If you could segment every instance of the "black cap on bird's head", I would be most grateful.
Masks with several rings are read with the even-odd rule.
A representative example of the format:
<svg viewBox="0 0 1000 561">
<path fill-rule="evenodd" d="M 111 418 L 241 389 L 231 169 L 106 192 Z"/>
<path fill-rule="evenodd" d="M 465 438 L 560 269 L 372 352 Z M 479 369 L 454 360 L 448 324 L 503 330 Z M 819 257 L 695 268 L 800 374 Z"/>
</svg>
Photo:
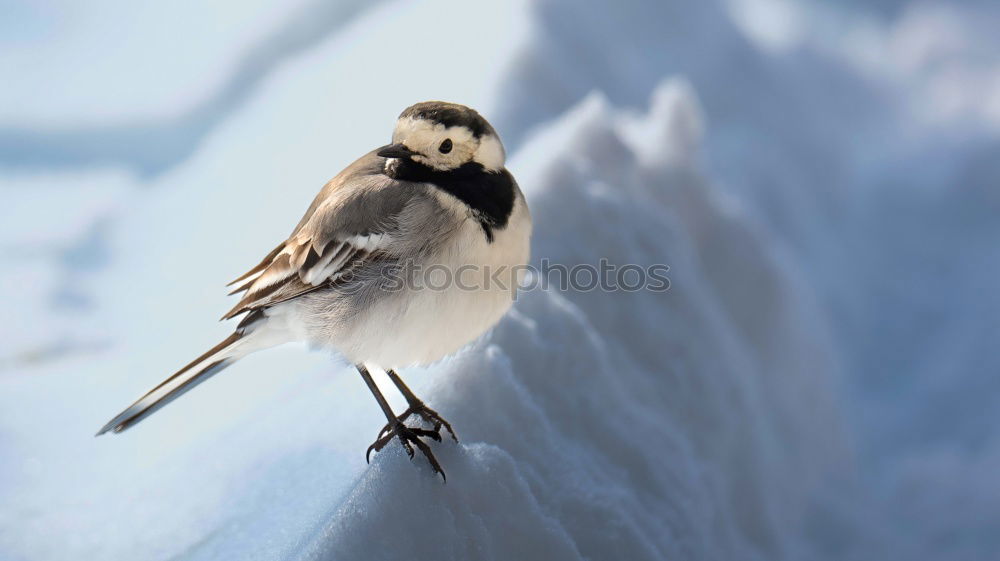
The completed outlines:
<svg viewBox="0 0 1000 561">
<path fill-rule="evenodd" d="M 420 119 L 440 124 L 446 127 L 466 127 L 477 139 L 486 134 L 497 136 L 492 126 L 475 110 L 459 104 L 437 101 L 420 102 L 407 108 L 399 115 L 398 120 L 409 119 Z"/>
<path fill-rule="evenodd" d="M 377 154 L 383 157 L 409 159 L 435 169 L 443 171 L 455 169 L 471 162 L 479 163 L 486 171 L 496 172 L 503 168 L 505 159 L 504 149 L 493 127 L 477 111 L 462 105 L 438 101 L 429 101 L 416 104 L 404 110 L 398 118 L 392 139 L 393 143 L 378 150 Z"/>
</svg>

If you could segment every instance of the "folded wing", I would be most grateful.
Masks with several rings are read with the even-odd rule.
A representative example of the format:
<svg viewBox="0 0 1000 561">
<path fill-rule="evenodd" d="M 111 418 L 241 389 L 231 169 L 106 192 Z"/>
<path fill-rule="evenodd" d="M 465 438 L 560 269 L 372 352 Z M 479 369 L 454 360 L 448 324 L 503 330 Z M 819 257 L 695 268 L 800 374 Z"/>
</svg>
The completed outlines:
<svg viewBox="0 0 1000 561">
<path fill-rule="evenodd" d="M 376 258 L 388 248 L 389 236 L 383 233 L 364 235 L 357 235 L 316 245 L 313 240 L 299 240 L 289 239 L 267 264 L 230 284 L 239 284 L 230 294 L 244 293 L 241 299 L 222 319 L 229 319 L 246 312 L 276 304 L 335 283 L 360 264 Z"/>
<path fill-rule="evenodd" d="M 318 196 L 291 236 L 275 248 L 257 265 L 228 285 L 236 285 L 231 294 L 243 293 L 241 299 L 222 319 L 230 319 L 243 313 L 267 307 L 336 283 L 361 264 L 382 257 L 400 253 L 393 235 L 399 233 L 399 218 L 404 215 L 413 194 L 413 189 L 400 189 L 381 173 L 380 159 L 374 167 L 361 159 L 328 184 Z M 369 174 L 365 166 L 375 171 Z"/>
</svg>

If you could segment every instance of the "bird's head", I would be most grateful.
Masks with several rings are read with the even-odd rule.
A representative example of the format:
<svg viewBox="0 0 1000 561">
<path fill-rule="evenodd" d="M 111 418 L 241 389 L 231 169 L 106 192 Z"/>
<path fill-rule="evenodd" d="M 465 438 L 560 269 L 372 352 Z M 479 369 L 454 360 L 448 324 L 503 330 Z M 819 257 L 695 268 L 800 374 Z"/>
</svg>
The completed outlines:
<svg viewBox="0 0 1000 561">
<path fill-rule="evenodd" d="M 505 151 L 493 127 L 473 109 L 457 104 L 438 101 L 429 101 L 416 104 L 403 111 L 398 118 L 392 138 L 392 143 L 379 149 L 377 153 L 381 157 L 407 159 L 439 171 L 454 170 L 470 163 L 476 163 L 489 172 L 497 172 L 504 167 Z"/>
</svg>

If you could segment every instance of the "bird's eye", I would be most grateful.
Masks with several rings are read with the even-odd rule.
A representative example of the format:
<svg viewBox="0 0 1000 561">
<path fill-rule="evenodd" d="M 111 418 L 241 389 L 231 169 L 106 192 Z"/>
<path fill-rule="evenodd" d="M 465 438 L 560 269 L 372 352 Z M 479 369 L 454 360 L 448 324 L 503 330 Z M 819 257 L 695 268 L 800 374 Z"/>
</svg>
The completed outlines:
<svg viewBox="0 0 1000 561">
<path fill-rule="evenodd" d="M 439 151 L 443 154 L 449 153 L 452 149 L 453 145 L 450 138 L 444 140 L 439 147 Z"/>
</svg>

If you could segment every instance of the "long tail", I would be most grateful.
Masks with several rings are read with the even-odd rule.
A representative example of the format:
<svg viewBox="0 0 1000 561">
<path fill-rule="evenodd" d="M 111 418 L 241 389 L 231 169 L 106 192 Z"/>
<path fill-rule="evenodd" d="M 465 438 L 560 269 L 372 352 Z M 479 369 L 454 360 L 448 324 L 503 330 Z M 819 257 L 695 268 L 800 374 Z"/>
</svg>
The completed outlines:
<svg viewBox="0 0 1000 561">
<path fill-rule="evenodd" d="M 225 368 L 246 354 L 240 343 L 249 333 L 239 329 L 217 345 L 194 360 L 147 393 L 101 428 L 95 436 L 99 436 L 109 431 L 119 433 L 131 427 L 199 384 Z"/>
</svg>

